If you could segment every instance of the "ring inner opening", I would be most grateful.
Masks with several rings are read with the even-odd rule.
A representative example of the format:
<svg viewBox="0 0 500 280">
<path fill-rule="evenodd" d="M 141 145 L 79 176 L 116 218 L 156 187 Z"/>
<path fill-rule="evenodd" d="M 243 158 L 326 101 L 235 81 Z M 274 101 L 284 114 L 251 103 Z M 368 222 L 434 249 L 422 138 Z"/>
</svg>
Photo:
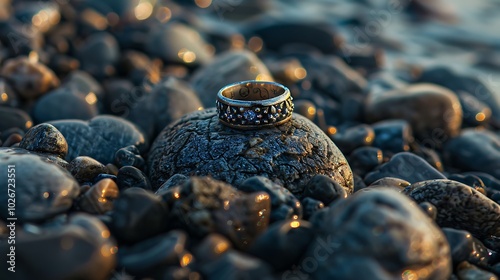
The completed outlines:
<svg viewBox="0 0 500 280">
<path fill-rule="evenodd" d="M 281 95 L 285 93 L 285 88 L 273 84 L 261 83 L 247 83 L 243 84 L 236 85 L 226 89 L 222 93 L 222 95 L 233 100 L 254 101 L 270 99 Z"/>
</svg>

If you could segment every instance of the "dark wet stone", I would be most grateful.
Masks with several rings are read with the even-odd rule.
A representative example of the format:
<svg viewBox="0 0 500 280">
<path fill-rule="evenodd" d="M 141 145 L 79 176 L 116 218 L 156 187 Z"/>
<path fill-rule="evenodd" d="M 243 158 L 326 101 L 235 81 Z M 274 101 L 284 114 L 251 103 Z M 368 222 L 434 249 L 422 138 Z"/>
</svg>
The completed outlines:
<svg viewBox="0 0 500 280">
<path fill-rule="evenodd" d="M 437 208 L 432 204 L 428 202 L 423 202 L 419 204 L 420 207 L 432 220 L 436 220 L 437 216 Z"/>
<path fill-rule="evenodd" d="M 356 192 L 367 187 L 366 183 L 364 182 L 363 178 L 355 173 L 353 173 L 354 189 L 353 193 L 354 192 Z"/>
<path fill-rule="evenodd" d="M 89 156 L 104 164 L 110 163 L 114 162 L 114 156 L 117 150 L 126 146 L 135 145 L 141 150 L 145 148 L 145 140 L 142 134 L 132 123 L 120 118 L 112 116 L 100 115 L 87 122 L 76 120 L 64 120 L 51 122 L 63 135 L 67 140 L 69 149 L 66 159 L 71 160 L 79 156 Z"/>
<path fill-rule="evenodd" d="M 101 32 L 90 35 L 78 49 L 77 56 L 81 64 L 81 68 L 96 78 L 100 79 L 114 75 L 116 71 L 115 67 L 118 62 L 120 55 L 120 51 L 117 40 L 110 34 L 105 32 Z"/>
<path fill-rule="evenodd" d="M 484 194 L 485 194 L 485 186 L 482 180 L 477 176 L 469 174 L 464 175 L 462 174 L 453 174 L 447 177 L 449 178 L 447 179 L 463 183 L 479 191 Z"/>
<path fill-rule="evenodd" d="M 18 95 L 10 86 L 6 81 L 5 79 L 0 78 L 0 90 L 1 94 L 0 99 L 0 106 L 5 106 L 14 108 L 19 106 L 19 100 Z"/>
<path fill-rule="evenodd" d="M 497 179 L 491 175 L 486 173 L 480 172 L 465 172 L 464 175 L 465 176 L 469 175 L 476 176 L 484 183 L 484 187 L 489 188 L 500 191 L 500 180 Z"/>
<path fill-rule="evenodd" d="M 22 136 L 20 134 L 14 133 L 8 136 L 2 144 L 3 147 L 15 147 L 17 144 L 17 147 L 22 140 Z"/>
<path fill-rule="evenodd" d="M 388 163 L 383 164 L 376 170 L 367 174 L 364 181 L 369 185 L 379 179 L 386 177 L 393 177 L 405 180 L 411 183 L 434 179 L 446 179 L 445 176 L 434 168 L 423 159 L 411 153 L 404 152 L 394 155 Z"/>
<path fill-rule="evenodd" d="M 384 57 L 384 53 L 382 49 L 371 46 L 362 47 L 354 45 L 343 44 L 340 51 L 339 50 L 339 55 L 349 66 L 366 75 L 373 73 L 382 69 L 385 61 Z"/>
<path fill-rule="evenodd" d="M 77 206 L 79 210 L 92 214 L 103 214 L 113 209 L 113 201 L 118 198 L 119 193 L 118 186 L 113 180 L 109 179 L 103 179 L 98 182 L 94 185 L 80 197 L 77 203 Z"/>
<path fill-rule="evenodd" d="M 45 33 L 51 30 L 54 26 L 58 24 L 61 16 L 59 6 L 57 3 L 49 2 L 41 2 L 36 5 L 34 5 L 28 1 L 17 1 L 13 3 L 14 13 L 14 17 L 24 24 L 30 25 L 34 23 L 37 18 L 42 18 L 37 25 L 33 25 L 39 32 Z"/>
<path fill-rule="evenodd" d="M 296 220 L 292 221 L 287 221 L 277 222 L 273 224 L 262 234 L 258 237 L 248 250 L 249 253 L 268 263 L 273 267 L 275 271 L 283 271 L 297 264 L 303 255 L 307 248 L 314 238 L 315 232 L 312 226 L 309 222 L 300 220 Z"/>
<path fill-rule="evenodd" d="M 500 206 L 481 193 L 470 187 L 459 182 L 448 180 L 429 180 L 412 184 L 403 191 L 405 193 L 419 203 L 424 202 L 429 202 L 437 207 L 438 213 L 436 222 L 442 227 L 451 227 L 457 229 L 467 230 L 478 238 L 485 238 L 491 235 L 496 236 L 500 236 L 500 225 L 497 218 L 500 213 Z"/>
<path fill-rule="evenodd" d="M 266 192 L 269 196 L 271 200 L 272 211 L 276 208 L 283 204 L 287 205 L 293 210 L 293 214 L 297 216 L 300 219 L 302 216 L 302 207 L 299 201 L 290 191 L 276 183 L 265 177 L 260 176 L 256 176 L 247 179 L 237 186 L 237 189 L 247 193 Z"/>
<path fill-rule="evenodd" d="M 341 117 L 343 121 L 361 122 L 363 121 L 363 117 L 364 103 L 365 98 L 364 94 L 356 93 L 351 93 L 353 94 L 346 95 L 342 97 L 341 102 L 342 106 L 340 106 Z"/>
<path fill-rule="evenodd" d="M 412 130 L 410 126 L 407 121 L 401 120 L 388 120 L 384 121 L 378 122 L 372 125 L 375 134 L 375 138 L 373 142 L 373 146 L 378 148 L 386 152 L 393 154 L 401 152 L 409 151 L 410 147 L 409 144 L 413 141 L 413 137 Z"/>
<path fill-rule="evenodd" d="M 120 59 L 118 70 L 119 74 L 123 76 L 127 76 L 132 83 L 136 86 L 141 86 L 145 81 L 150 82 L 154 84 L 158 83 L 160 78 L 161 62 L 157 61 L 152 61 L 148 56 L 143 53 L 131 50 L 128 50 L 123 53 Z"/>
<path fill-rule="evenodd" d="M 19 94 L 26 99 L 34 99 L 59 86 L 60 82 L 54 72 L 41 63 L 29 61 L 28 57 L 20 56 L 15 58 L 10 59 L 5 62 L 0 71 L 1 74 L 16 91 Z"/>
<path fill-rule="evenodd" d="M 116 260 L 115 255 L 116 249 L 114 241 L 110 238 L 108 229 L 97 218 L 87 215 L 79 214 L 72 217 L 68 224 L 44 230 L 37 228 L 36 232 L 30 231 L 18 231 L 16 238 L 16 266 L 15 279 L 107 279 L 115 266 Z M 12 273 L 5 269 L 0 272 L 1 279 L 12 279 Z M 8 243 L 0 243 L 0 250 L 7 252 Z M 6 263 L 6 254 L 1 254 L 0 259 L 2 263 Z"/>
<path fill-rule="evenodd" d="M 303 196 L 312 198 L 320 201 L 327 205 L 338 199 L 345 199 L 349 193 L 337 182 L 333 179 L 327 176 L 323 175 L 315 175 L 307 184 L 304 190 Z"/>
<path fill-rule="evenodd" d="M 291 45 L 306 45 L 327 54 L 331 54 L 338 50 L 341 43 L 342 39 L 338 33 L 334 31 L 330 25 L 311 22 L 313 21 L 297 19 L 278 20 L 263 16 L 261 21 L 248 26 L 244 32 L 246 39 L 256 36 L 262 40 L 265 49 L 273 51 L 280 51 Z"/>
<path fill-rule="evenodd" d="M 317 212 L 325 207 L 324 203 L 318 200 L 308 197 L 304 197 L 301 202 L 303 210 L 303 217 L 306 221 L 307 220 Z"/>
<path fill-rule="evenodd" d="M 452 259 L 454 264 L 458 264 L 463 261 L 467 261 L 475 265 L 482 267 L 488 267 L 493 259 L 492 255 L 486 247 L 479 240 L 474 237 L 468 232 L 464 230 L 459 230 L 451 228 L 443 228 L 442 230 L 446 237 L 450 246 Z"/>
<path fill-rule="evenodd" d="M 447 279 L 451 274 L 451 266 L 450 249 L 443 234 L 435 224 L 413 203 L 409 199 L 395 191 L 388 189 L 381 188 L 358 192 L 349 197 L 334 204 L 323 217 L 319 225 L 319 234 L 310 246 L 303 261 L 298 263 L 303 267 L 302 271 L 288 273 L 292 276 L 309 268 L 307 259 L 320 255 L 324 261 L 317 262 L 317 269 L 310 272 L 310 276 L 314 279 L 329 279 L 333 278 L 346 279 L 365 279 L 399 279 L 405 270 L 411 270 L 418 276 L 422 270 L 428 273 L 426 279 Z"/>
<path fill-rule="evenodd" d="M 357 72 L 351 68 L 343 61 L 339 58 L 332 56 L 322 56 L 318 57 L 309 57 L 300 60 L 307 72 L 307 76 L 304 80 L 309 82 L 317 90 L 323 92 L 326 96 L 340 102 L 347 94 L 363 92 L 367 86 L 367 81 Z M 324 113 L 328 116 L 327 112 Z"/>
<path fill-rule="evenodd" d="M 104 91 L 102 87 L 98 81 L 93 78 L 90 74 L 86 72 L 81 70 L 71 72 L 63 81 L 63 86 L 69 88 L 74 89 L 83 95 L 87 96 L 91 93 L 95 94 L 98 100 L 102 100 L 104 97 Z"/>
<path fill-rule="evenodd" d="M 441 172 L 444 172 L 444 166 L 440 156 L 436 150 L 430 148 L 419 146 L 415 142 L 412 146 L 412 153 L 422 158 L 426 161 L 433 167 L 437 170 Z"/>
<path fill-rule="evenodd" d="M 139 169 L 143 169 L 145 164 L 145 162 L 136 146 L 135 145 L 131 145 L 120 149 L 115 153 L 115 160 L 114 162 L 116 163 L 117 167 L 131 166 L 135 167 Z"/>
<path fill-rule="evenodd" d="M 129 117 L 134 106 L 138 106 L 138 103 L 145 98 L 146 93 L 143 87 L 137 87 L 132 84 L 132 82 L 126 79 L 116 78 L 108 79 L 103 82 L 103 86 L 106 92 L 104 100 L 104 104 L 105 110 L 108 113 L 125 118 Z M 149 116 L 145 116 L 148 120 L 153 118 Z"/>
<path fill-rule="evenodd" d="M 159 57 L 167 63 L 185 64 L 194 67 L 206 64 L 211 61 L 212 55 L 207 49 L 207 45 L 198 32 L 190 27 L 178 22 L 168 24 L 158 25 L 154 28 L 152 28 L 145 44 L 148 54 L 155 57 Z"/>
<path fill-rule="evenodd" d="M 450 140 L 446 145 L 444 149 L 445 159 L 447 163 L 464 171 L 477 171 L 489 174 L 496 178 L 500 178 L 500 138 L 492 132 L 485 130 L 464 129 L 460 135 Z"/>
<path fill-rule="evenodd" d="M 113 211 L 111 214 L 112 220 L 110 226 L 111 234 L 116 237 L 119 242 L 128 244 L 138 242 L 154 236 L 166 230 L 167 226 L 168 209 L 166 204 L 158 197 L 152 193 L 143 189 L 137 188 L 130 188 L 121 192 L 119 197 L 114 202 Z"/>
<path fill-rule="evenodd" d="M 74 89 L 63 86 L 44 95 L 36 101 L 33 111 L 34 120 L 38 123 L 60 120 L 69 119 L 88 120 L 98 115 L 97 99 L 94 93 L 92 93 L 86 96 Z M 60 105 L 64 103 L 64 107 Z"/>
<path fill-rule="evenodd" d="M 103 164 L 92 158 L 87 156 L 81 156 L 72 160 L 69 164 L 67 168 L 68 170 L 79 183 L 93 182 L 95 177 L 103 173 L 107 173 L 107 168 Z"/>
<path fill-rule="evenodd" d="M 361 176 L 365 176 L 365 175 L 383 162 L 383 154 L 381 150 L 377 148 L 373 147 L 361 147 L 356 149 L 352 152 L 348 158 L 348 162 L 353 172 Z"/>
<path fill-rule="evenodd" d="M 457 275 L 460 280 L 498 280 L 498 277 L 493 273 L 486 270 L 481 269 L 476 266 L 471 264 L 467 262 L 464 262 L 459 265 L 458 264 L 457 271 L 458 269 Z"/>
<path fill-rule="evenodd" d="M 120 168 L 117 176 L 117 183 L 120 190 L 124 190 L 132 187 L 141 188 L 147 190 L 152 190 L 151 185 L 148 178 L 144 174 L 142 171 L 132 166 L 125 166 Z"/>
<path fill-rule="evenodd" d="M 455 94 L 457 94 L 463 111 L 463 125 L 469 127 L 474 127 L 484 125 L 489 123 L 491 116 L 491 110 L 488 105 L 481 101 L 471 94 L 467 92 L 463 91 L 459 91 Z"/>
<path fill-rule="evenodd" d="M 197 261 L 204 262 L 209 262 L 215 260 L 227 252 L 232 249 L 232 245 L 230 241 L 223 236 L 218 234 L 211 234 L 206 237 L 193 249 L 193 253 L 195 256 Z"/>
<path fill-rule="evenodd" d="M 168 77 L 153 87 L 152 91 L 147 95 L 132 108 L 127 119 L 135 123 L 141 128 L 151 137 L 158 135 L 168 124 L 179 119 L 186 114 L 202 109 L 203 107 L 198 97 L 188 83 L 174 77 Z M 208 107 L 214 107 L 213 103 Z"/>
<path fill-rule="evenodd" d="M 239 252 L 234 250 L 231 250 L 212 262 L 204 263 L 199 267 L 199 270 L 206 279 L 272 279 L 272 271 L 271 267 L 261 260 Z"/>
<path fill-rule="evenodd" d="M 285 57 L 276 59 L 275 58 L 271 58 L 267 60 L 264 60 L 265 65 L 267 66 L 272 76 L 278 82 L 285 85 L 292 85 L 298 82 L 304 78 L 307 74 L 298 59 L 289 57 Z M 253 45 L 258 45 L 259 48 L 262 45 L 258 44 L 254 44 L 255 40 L 259 41 L 255 38 L 249 42 L 249 48 L 252 50 Z M 295 100 L 294 104 L 296 105 L 295 109 L 297 109 L 297 103 Z M 301 113 L 302 115 L 307 116 L 305 115 Z"/>
<path fill-rule="evenodd" d="M 369 146 L 372 144 L 375 138 L 374 130 L 368 125 L 362 124 L 347 128 L 343 131 L 341 130 L 331 136 L 331 137 L 334 142 L 343 153 L 347 155 L 351 153 L 354 150 L 360 147 Z"/>
<path fill-rule="evenodd" d="M 271 209 L 270 219 L 270 223 L 273 223 L 277 221 L 288 220 L 293 220 L 294 218 L 294 209 L 286 204 L 282 204 L 278 206 Z"/>
<path fill-rule="evenodd" d="M 150 179 L 155 190 L 174 174 L 184 174 L 209 175 L 237 186 L 249 177 L 258 176 L 266 177 L 290 190 L 294 194 L 300 196 L 306 183 L 316 174 L 323 174 L 331 177 L 341 185 L 347 193 L 352 193 L 352 174 L 348 165 L 343 156 L 332 141 L 318 128 L 307 119 L 299 115 L 293 115 L 292 120 L 278 127 L 266 129 L 243 131 L 236 131 L 219 123 L 215 109 L 208 109 L 187 116 L 166 128 L 157 138 L 150 151 L 148 162 Z"/>
<path fill-rule="evenodd" d="M 117 180 L 117 176 L 112 174 L 109 174 L 101 173 L 94 178 L 93 182 L 94 184 L 102 180 L 107 179 L 113 180 L 115 183 Z M 108 173 L 109 171 L 109 166 L 107 165 L 106 165 Z"/>
<path fill-rule="evenodd" d="M 29 129 L 26 134 L 23 138 L 18 147 L 28 150 L 41 153 L 47 153 L 54 154 L 62 158 L 64 158 L 67 154 L 68 149 L 68 145 L 64 137 L 55 127 L 50 124 L 40 124 Z"/>
<path fill-rule="evenodd" d="M 80 63 L 77 59 L 67 55 L 59 54 L 55 54 L 50 57 L 50 59 L 48 62 L 47 66 L 51 69 L 59 76 L 65 76 L 72 72 L 77 70 L 80 66 Z"/>
<path fill-rule="evenodd" d="M 240 0 L 237 2 L 213 2 L 213 10 L 214 16 L 217 16 L 220 21 L 227 19 L 238 22 L 238 21 L 249 20 L 254 17 L 264 14 L 273 7 L 273 4 L 268 1 L 264 0 Z M 188 3 L 192 4 L 192 2 L 188 0 Z"/>
<path fill-rule="evenodd" d="M 201 101 L 204 107 L 208 108 L 213 107 L 217 94 L 220 89 L 228 84 L 248 80 L 254 80 L 258 79 L 262 80 L 273 81 L 268 69 L 253 52 L 245 50 L 239 51 L 232 51 L 223 53 L 216 56 L 212 62 L 196 71 L 191 78 L 191 83 L 194 89 Z"/>
<path fill-rule="evenodd" d="M 190 254 L 185 250 L 187 238 L 186 234 L 180 231 L 172 231 L 153 237 L 129 246 L 121 246 L 117 254 L 118 262 L 118 267 L 121 268 L 134 275 L 143 277 L 147 276 L 152 277 L 165 266 L 185 266 L 189 264 L 189 262 L 183 264 L 183 257 L 189 258 Z"/>
<path fill-rule="evenodd" d="M 458 99 L 454 93 L 446 88 L 430 84 L 415 84 L 403 89 L 398 89 L 378 94 L 369 94 L 367 101 L 365 111 L 366 120 L 370 122 L 375 122 L 388 119 L 403 119 L 409 122 L 415 135 L 421 142 L 432 146 L 432 148 L 441 147 L 442 143 L 459 134 L 462 121 L 462 110 Z"/>
<path fill-rule="evenodd" d="M 65 212 L 72 206 L 74 199 L 79 195 L 79 187 L 77 182 L 72 178 L 70 174 L 54 164 L 44 162 L 40 157 L 33 155 L 19 155 L 4 153 L 0 153 L 0 166 L 5 172 L 0 173 L 0 178 L 7 188 L 7 183 L 10 174 L 15 174 L 15 192 L 16 207 L 15 208 L 15 216 L 19 222 L 39 222 Z M 8 203 L 2 203 L 0 206 L 0 216 L 4 219 L 10 217 L 8 211 Z M 6 188 L 0 195 L 1 201 L 7 202 L 9 197 Z M 8 165 L 15 165 L 15 171 L 8 172 Z"/>
<path fill-rule="evenodd" d="M 176 199 L 171 207 L 169 221 L 173 227 L 179 227 L 187 230 L 190 235 L 198 237 L 203 237 L 211 233 L 219 233 L 227 237 L 233 242 L 236 247 L 241 248 L 247 247 L 256 237 L 266 229 L 269 222 L 269 217 L 271 210 L 271 204 L 269 195 L 265 192 L 261 192 L 246 194 L 221 181 L 217 181 L 208 177 L 192 177 L 181 186 L 175 196 Z"/>
<path fill-rule="evenodd" d="M 402 179 L 391 177 L 385 177 L 380 179 L 379 179 L 369 185 L 369 187 L 388 187 L 400 192 L 410 185 L 410 182 L 407 181 Z"/>
<path fill-rule="evenodd" d="M 108 170 L 109 175 L 113 175 L 115 176 L 117 175 L 119 170 L 117 166 L 113 164 L 109 163 L 107 164 L 106 165 L 106 166 Z"/>
<path fill-rule="evenodd" d="M 23 130 L 27 130 L 32 127 L 33 123 L 29 115 L 23 111 L 19 109 L 11 108 L 0 106 L 0 119 L 2 120 L 0 123 L 0 131 L 4 131 L 8 129 L 15 128 L 19 128 Z"/>
<path fill-rule="evenodd" d="M 172 188 L 176 186 L 180 186 L 186 182 L 186 181 L 190 178 L 186 176 L 181 174 L 176 174 L 171 177 L 163 184 L 160 187 L 156 192 L 156 194 L 161 196 L 167 192 Z"/>
<path fill-rule="evenodd" d="M 450 69 L 443 67 L 433 67 L 433 68 L 424 69 L 417 81 L 437 84 L 450 89 L 455 92 L 466 92 L 477 98 L 477 100 L 486 104 L 490 107 L 493 119 L 500 120 L 500 97 L 491 90 L 488 85 L 483 82 L 478 76 L 474 75 L 469 76 L 456 73 Z"/>
<path fill-rule="evenodd" d="M 68 165 L 68 162 L 67 162 L 56 155 L 52 154 L 40 153 L 30 151 L 20 148 L 16 147 L 12 147 L 8 148 L 6 147 L 4 148 L 0 148 L 0 156 L 21 155 L 29 154 L 38 156 L 42 161 L 49 163 L 55 164 L 59 166 L 64 169 L 66 169 Z"/>
</svg>

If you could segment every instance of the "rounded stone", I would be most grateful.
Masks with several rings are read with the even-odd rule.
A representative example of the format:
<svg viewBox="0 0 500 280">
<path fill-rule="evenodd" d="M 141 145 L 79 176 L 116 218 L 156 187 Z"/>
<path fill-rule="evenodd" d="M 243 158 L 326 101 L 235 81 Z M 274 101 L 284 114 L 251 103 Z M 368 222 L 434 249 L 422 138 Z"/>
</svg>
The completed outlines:
<svg viewBox="0 0 500 280">
<path fill-rule="evenodd" d="M 105 165 L 90 157 L 85 156 L 81 156 L 72 160 L 69 164 L 67 168 L 68 170 L 78 182 L 83 183 L 88 182 L 92 182 L 95 177 L 103 173 L 107 173 L 107 169 Z"/>
<path fill-rule="evenodd" d="M 436 222 L 442 227 L 449 227 L 468 231 L 478 238 L 486 238 L 490 236 L 500 236 L 500 224 L 498 217 L 500 214 L 500 206 L 478 191 L 462 183 L 450 180 L 431 180 L 415 183 L 407 187 L 403 192 L 419 203 L 425 202 L 429 202 L 436 206 L 438 211 Z"/>
<path fill-rule="evenodd" d="M 23 138 L 20 143 L 18 147 L 28 150 L 36 152 L 54 154 L 62 158 L 66 156 L 68 149 L 68 145 L 64 137 L 53 125 L 44 123 L 45 124 L 40 124 L 30 129 Z"/>
<path fill-rule="evenodd" d="M 447 279 L 451 275 L 452 265 L 449 246 L 443 234 L 431 219 L 414 203 L 403 195 L 393 190 L 384 188 L 377 188 L 372 190 L 360 191 L 347 198 L 336 203 L 314 223 L 319 225 L 319 233 L 310 246 L 303 260 L 299 265 L 306 266 L 310 263 L 310 259 L 320 255 L 322 261 L 317 261 L 317 269 L 310 273 L 311 279 L 400 279 L 408 272 L 419 276 L 419 279 Z"/>
<path fill-rule="evenodd" d="M 387 119 L 404 119 L 410 123 L 415 134 L 415 136 L 427 144 L 436 147 L 440 147 L 442 143 L 450 138 L 455 136 L 459 133 L 462 121 L 462 111 L 459 100 L 453 92 L 445 88 L 436 85 L 428 84 L 415 84 L 402 89 L 398 89 L 378 94 L 369 95 L 366 105 L 365 116 L 367 121 L 371 122 L 375 122 Z"/>
<path fill-rule="evenodd" d="M 189 175 L 194 174 L 199 176 L 210 175 L 217 179 L 238 186 L 246 179 L 257 175 L 266 177 L 286 188 L 296 195 L 301 195 L 307 182 L 314 176 L 318 174 L 329 176 L 343 187 L 347 193 L 352 193 L 353 187 L 352 173 L 344 156 L 330 139 L 315 125 L 303 116 L 294 114 L 289 122 L 279 126 L 265 129 L 243 131 L 230 128 L 219 123 L 215 108 L 193 113 L 187 116 L 165 128 L 155 141 L 151 148 L 148 160 L 150 179 L 155 190 L 175 174 Z"/>
</svg>

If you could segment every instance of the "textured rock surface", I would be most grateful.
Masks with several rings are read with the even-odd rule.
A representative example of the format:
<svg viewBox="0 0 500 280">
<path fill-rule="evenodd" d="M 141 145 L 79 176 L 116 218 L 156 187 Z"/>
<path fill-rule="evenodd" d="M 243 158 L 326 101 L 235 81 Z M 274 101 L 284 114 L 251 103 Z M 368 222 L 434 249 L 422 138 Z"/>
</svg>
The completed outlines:
<svg viewBox="0 0 500 280">
<path fill-rule="evenodd" d="M 401 279 L 405 272 L 412 274 L 418 279 L 448 279 L 451 273 L 451 262 L 449 246 L 444 236 L 437 226 L 419 209 L 417 205 L 395 191 L 388 189 L 374 189 L 369 191 L 360 191 L 345 200 L 335 203 L 321 219 L 319 226 L 320 233 L 310 246 L 305 258 L 300 264 L 305 268 L 310 268 L 308 258 L 320 257 L 322 261 L 316 261 L 317 269 L 311 273 L 312 279 Z M 299 276 L 290 271 L 288 279 Z"/>
<path fill-rule="evenodd" d="M 403 191 L 418 203 L 428 201 L 437 207 L 438 213 L 436 222 L 442 227 L 448 227 L 466 230 L 470 232 L 478 238 L 485 238 L 491 235 L 496 236 L 500 236 L 500 223 L 498 218 L 500 215 L 500 206 L 481 193 L 470 187 L 462 183 L 450 180 L 430 180 L 412 184 Z"/>
<path fill-rule="evenodd" d="M 304 117 L 295 114 L 291 121 L 278 127 L 258 130 L 240 131 L 229 128 L 219 123 L 215 109 L 207 109 L 187 116 L 166 128 L 158 137 L 150 150 L 149 159 L 149 173 L 154 190 L 175 174 L 194 175 L 210 175 L 217 179 L 236 185 L 241 184 L 245 179 L 257 175 L 267 177 L 273 181 L 282 185 L 295 194 L 301 195 L 307 182 L 316 174 L 322 174 L 331 177 L 346 189 L 346 193 L 352 193 L 353 187 L 353 182 L 351 170 L 345 158 L 332 141 L 316 126 Z"/>
<path fill-rule="evenodd" d="M 130 145 L 136 145 L 140 149 L 145 147 L 145 139 L 141 132 L 132 123 L 120 118 L 112 116 L 98 116 L 87 122 L 76 120 L 63 120 L 51 122 L 66 138 L 68 145 L 68 153 L 65 159 L 69 161 L 79 156 L 89 156 L 104 164 L 113 163 L 115 154 L 119 149 Z"/>
<path fill-rule="evenodd" d="M 28 150 L 36 152 L 54 154 L 62 158 L 66 156 L 68 150 L 68 146 L 66 141 L 63 135 L 53 126 L 49 124 L 40 124 L 30 129 L 23 138 L 18 147 Z"/>
</svg>

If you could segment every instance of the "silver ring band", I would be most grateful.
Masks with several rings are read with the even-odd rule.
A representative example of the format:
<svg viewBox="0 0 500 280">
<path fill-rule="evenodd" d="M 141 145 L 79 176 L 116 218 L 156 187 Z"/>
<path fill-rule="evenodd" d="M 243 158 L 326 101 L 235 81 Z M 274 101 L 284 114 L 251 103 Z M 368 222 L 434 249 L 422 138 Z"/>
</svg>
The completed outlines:
<svg viewBox="0 0 500 280">
<path fill-rule="evenodd" d="M 280 125 L 291 119 L 294 106 L 292 102 L 293 99 L 288 88 L 278 83 L 273 82 L 255 81 L 253 80 L 234 83 L 224 87 L 218 92 L 216 105 L 219 121 L 223 124 L 230 127 L 238 129 L 256 129 Z"/>
</svg>

